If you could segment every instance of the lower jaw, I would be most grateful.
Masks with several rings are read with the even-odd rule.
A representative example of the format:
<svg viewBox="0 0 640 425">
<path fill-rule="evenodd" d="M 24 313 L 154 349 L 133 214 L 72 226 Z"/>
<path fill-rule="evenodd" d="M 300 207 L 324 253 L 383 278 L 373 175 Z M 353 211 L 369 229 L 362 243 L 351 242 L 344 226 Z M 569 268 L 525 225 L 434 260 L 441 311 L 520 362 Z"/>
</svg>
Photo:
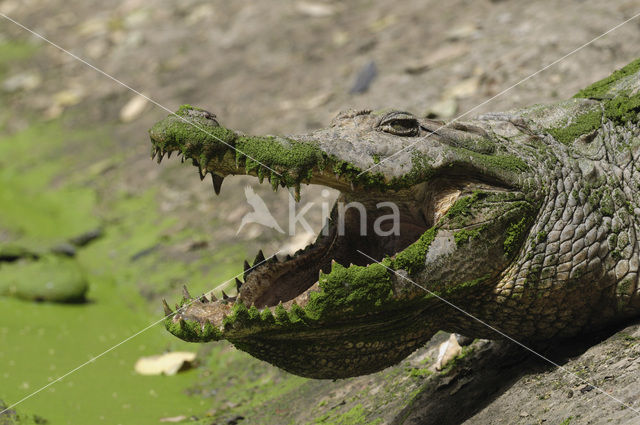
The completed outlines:
<svg viewBox="0 0 640 425">
<path fill-rule="evenodd" d="M 386 315 L 373 315 L 364 327 L 352 322 L 336 326 L 292 331 L 288 334 L 285 330 L 272 333 L 256 334 L 243 338 L 227 337 L 236 347 L 256 357 L 297 375 L 318 379 L 332 379 L 345 378 L 373 373 L 398 363 L 430 339 L 438 330 L 436 325 L 425 322 L 422 308 L 403 314 L 399 318 L 391 319 Z"/>
</svg>

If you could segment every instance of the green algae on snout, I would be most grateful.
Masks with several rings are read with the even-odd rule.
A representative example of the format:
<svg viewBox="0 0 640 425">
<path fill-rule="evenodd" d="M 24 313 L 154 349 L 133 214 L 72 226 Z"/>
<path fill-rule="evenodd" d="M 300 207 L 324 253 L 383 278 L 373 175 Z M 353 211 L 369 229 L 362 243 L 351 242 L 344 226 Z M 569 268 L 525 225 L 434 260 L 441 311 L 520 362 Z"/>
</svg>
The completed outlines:
<svg viewBox="0 0 640 425">
<path fill-rule="evenodd" d="M 581 136 L 589 133 L 601 127 L 602 123 L 602 112 L 597 109 L 575 117 L 572 122 L 562 127 L 553 128 L 546 130 L 559 142 L 568 145 Z"/>
<path fill-rule="evenodd" d="M 620 69 L 615 71 L 607 77 L 590 85 L 577 93 L 574 97 L 577 98 L 584 98 L 601 99 L 606 97 L 617 82 L 624 78 L 634 74 L 640 69 L 640 59 L 637 59 Z"/>
<path fill-rule="evenodd" d="M 87 280 L 75 259 L 51 255 L 36 260 L 12 262 L 0 265 L 0 294 L 7 296 L 12 296 L 22 299 L 34 301 L 67 302 L 79 302 L 84 301 L 88 288 Z"/>
<path fill-rule="evenodd" d="M 637 91 L 633 92 L 629 87 L 625 87 L 623 80 L 640 71 L 640 59 L 637 59 L 619 70 L 614 71 L 611 75 L 591 85 L 577 93 L 574 98 L 586 98 L 602 100 L 604 105 L 605 113 L 605 117 L 619 125 L 623 125 L 628 122 L 637 122 L 640 111 L 640 96 Z"/>
</svg>

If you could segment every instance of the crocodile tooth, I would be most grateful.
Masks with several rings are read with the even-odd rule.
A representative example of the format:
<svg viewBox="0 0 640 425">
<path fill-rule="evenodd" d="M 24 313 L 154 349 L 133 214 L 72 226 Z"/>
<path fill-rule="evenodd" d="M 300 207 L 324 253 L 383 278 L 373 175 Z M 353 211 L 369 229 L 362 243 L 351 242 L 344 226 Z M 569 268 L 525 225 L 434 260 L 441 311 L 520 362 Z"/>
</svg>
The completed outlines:
<svg viewBox="0 0 640 425">
<path fill-rule="evenodd" d="M 287 187 L 285 182 L 283 181 L 280 182 L 280 187 L 285 188 Z"/>
<path fill-rule="evenodd" d="M 237 288 L 237 292 L 239 293 L 243 283 L 244 282 L 240 281 L 236 276 L 235 280 L 236 288 Z"/>
<path fill-rule="evenodd" d="M 157 162 L 159 164 L 160 164 L 164 156 L 164 152 L 161 151 L 158 155 Z"/>
<path fill-rule="evenodd" d="M 210 302 L 208 298 L 207 298 L 205 294 L 204 294 L 202 295 L 201 295 L 199 299 L 200 301 L 200 302 L 204 303 L 208 303 Z"/>
<path fill-rule="evenodd" d="M 172 151 L 168 151 L 167 154 L 167 158 L 170 159 L 172 154 Z"/>
<path fill-rule="evenodd" d="M 277 192 L 279 184 L 280 184 L 280 180 L 277 175 L 273 175 L 276 173 L 271 173 L 269 181 L 270 181 L 273 191 L 275 191 Z"/>
<path fill-rule="evenodd" d="M 205 177 L 207 172 L 201 168 L 198 169 L 199 173 L 199 174 L 201 181 L 204 180 Z"/>
<path fill-rule="evenodd" d="M 246 259 L 245 261 L 244 259 L 244 273 L 243 277 L 246 282 L 247 278 L 247 277 L 250 272 L 251 267 Z"/>
<path fill-rule="evenodd" d="M 151 156 L 152 160 L 155 159 L 155 158 L 157 154 L 157 150 L 156 148 L 152 148 L 151 152 Z"/>
<path fill-rule="evenodd" d="M 223 182 L 224 178 L 220 176 L 212 173 L 212 179 L 214 191 L 216 195 L 219 195 L 221 190 L 221 186 Z"/>
<path fill-rule="evenodd" d="M 253 265 L 255 267 L 265 261 L 265 258 L 262 250 L 259 250 L 259 251 L 255 258 Z"/>
<path fill-rule="evenodd" d="M 173 314 L 173 312 L 169 306 L 164 298 L 162 300 L 165 316 L 169 316 Z"/>
<path fill-rule="evenodd" d="M 221 291 L 223 299 L 224 300 L 228 300 L 229 298 L 229 297 L 224 291 L 224 290 Z"/>
<path fill-rule="evenodd" d="M 211 302 L 214 302 L 218 300 L 216 296 L 215 296 L 212 291 L 210 294 L 210 298 Z"/>
<path fill-rule="evenodd" d="M 182 287 L 183 293 L 183 297 L 189 300 L 193 299 L 192 298 L 186 286 L 187 285 L 183 285 L 183 289 Z"/>
<path fill-rule="evenodd" d="M 184 163 L 185 161 L 185 157 L 181 157 L 181 163 Z"/>
</svg>

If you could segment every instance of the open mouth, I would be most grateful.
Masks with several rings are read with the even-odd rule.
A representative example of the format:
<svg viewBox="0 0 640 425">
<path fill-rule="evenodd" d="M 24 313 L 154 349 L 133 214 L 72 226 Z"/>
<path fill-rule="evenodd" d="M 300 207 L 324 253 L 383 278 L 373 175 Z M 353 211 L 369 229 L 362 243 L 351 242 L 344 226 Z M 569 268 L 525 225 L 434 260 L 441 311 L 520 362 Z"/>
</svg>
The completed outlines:
<svg viewBox="0 0 640 425">
<path fill-rule="evenodd" d="M 223 292 L 222 298 L 218 299 L 212 294 L 194 298 L 185 292 L 185 298 L 190 299 L 189 308 L 183 308 L 173 316 L 174 323 L 184 320 L 199 322 L 202 326 L 208 322 L 221 327 L 226 316 L 230 314 L 235 303 L 240 302 L 248 307 L 254 306 L 261 312 L 268 308 L 273 314 L 277 306 L 281 305 L 288 310 L 295 304 L 303 308 L 308 303 L 313 292 L 319 291 L 319 273 L 329 273 L 334 262 L 346 267 L 352 265 L 365 266 L 388 257 L 392 258 L 417 240 L 440 221 L 456 201 L 477 191 L 504 191 L 504 189 L 477 179 L 469 178 L 467 173 L 450 171 L 417 185 L 395 191 L 374 192 L 355 188 L 339 178 L 315 178 L 310 182 L 340 190 L 340 194 L 334 204 L 329 218 L 313 243 L 291 255 L 283 256 L 274 255 L 266 258 L 261 249 L 252 264 L 245 260 L 243 279 L 236 278 L 237 294 L 229 296 Z M 215 192 L 219 195 L 222 178 L 212 173 Z"/>
<path fill-rule="evenodd" d="M 339 190 L 340 194 L 324 227 L 313 242 L 293 255 L 265 257 L 261 250 L 252 265 L 245 261 L 243 279 L 236 279 L 237 293 L 231 297 L 223 293 L 221 300 L 210 294 L 194 299 L 187 292 L 179 311 L 172 316 L 173 323 L 191 322 L 200 324 L 203 332 L 210 325 L 225 333 L 225 318 L 246 307 L 254 319 L 258 315 L 268 322 L 271 315 L 277 316 L 280 306 L 289 311 L 296 306 L 304 308 L 314 299 L 314 291 L 324 296 L 323 274 L 331 274 L 335 263 L 347 268 L 351 266 L 367 266 L 386 259 L 404 269 L 409 258 L 414 269 L 423 269 L 426 261 L 412 254 L 423 249 L 422 240 L 437 228 L 448 226 L 450 208 L 462 199 L 478 193 L 509 192 L 514 189 L 504 182 L 513 180 L 511 173 L 524 167 L 516 160 L 513 165 L 501 157 L 492 157 L 471 143 L 469 150 L 461 149 L 446 137 L 432 134 L 439 151 L 428 166 L 422 163 L 407 165 L 394 158 L 398 173 L 385 164 L 381 171 L 361 173 L 362 166 L 347 159 L 355 154 L 347 148 L 357 142 L 360 150 L 375 149 L 372 141 L 361 140 L 355 130 L 352 142 L 335 138 L 351 121 L 343 122 L 316 136 L 327 142 L 305 135 L 292 138 L 273 136 L 247 136 L 220 126 L 215 115 L 185 104 L 175 115 L 156 124 L 150 131 L 153 146 L 152 155 L 159 160 L 173 152 L 197 166 L 202 180 L 210 173 L 215 193 L 219 195 L 224 178 L 235 175 L 254 175 L 262 183 L 267 179 L 275 191 L 284 186 L 292 191 L 296 200 L 300 199 L 301 184 L 314 184 Z M 415 118 L 408 119 L 405 114 L 393 113 L 382 116 L 382 123 L 391 122 L 391 129 L 379 125 L 380 118 L 364 113 L 346 117 L 360 123 L 381 145 L 401 149 L 404 138 L 427 133 Z M 479 234 L 483 223 L 471 218 L 458 226 L 469 228 L 466 238 Z M 460 279 L 476 272 L 460 268 Z M 349 298 L 349 282 L 344 282 L 345 296 Z M 375 162 L 375 153 L 365 153 Z M 409 132 L 399 131 L 409 127 L 415 131 Z M 234 335 L 242 326 L 233 328 Z M 251 331 L 242 329 L 242 336 Z M 174 313 L 167 307 L 167 315 Z"/>
<path fill-rule="evenodd" d="M 294 254 L 281 260 L 275 256 L 266 261 L 261 250 L 252 267 L 245 261 L 244 283 L 239 282 L 239 291 L 236 299 L 249 306 L 254 304 L 257 308 L 274 307 L 281 303 L 286 305 L 294 302 L 302 307 L 306 304 L 310 293 L 318 290 L 318 277 L 320 272 L 329 273 L 333 261 L 345 267 L 352 265 L 365 266 L 373 262 L 372 258 L 378 261 L 402 251 L 438 222 L 458 199 L 480 189 L 487 190 L 487 186 L 477 182 L 447 179 L 443 178 L 420 184 L 399 192 L 374 194 L 367 192 L 342 192 L 335 203 L 330 218 L 318 235 L 315 241 Z"/>
</svg>

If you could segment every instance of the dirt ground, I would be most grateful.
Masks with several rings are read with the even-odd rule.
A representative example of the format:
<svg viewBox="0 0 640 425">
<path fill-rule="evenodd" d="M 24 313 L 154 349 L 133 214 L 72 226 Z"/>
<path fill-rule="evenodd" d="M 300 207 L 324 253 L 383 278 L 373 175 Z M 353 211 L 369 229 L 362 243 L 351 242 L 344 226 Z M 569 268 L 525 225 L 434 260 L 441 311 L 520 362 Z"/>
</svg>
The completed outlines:
<svg viewBox="0 0 640 425">
<path fill-rule="evenodd" d="M 639 56 L 640 17 L 586 46 L 582 46 L 640 12 L 640 1 L 567 0 L 563 1 L 472 0 L 387 2 L 382 0 L 326 1 L 203 1 L 129 0 L 110 2 L 91 0 L 1 0 L 0 11 L 46 37 L 171 110 L 186 102 L 214 112 L 225 126 L 253 134 L 291 134 L 325 126 L 338 111 L 349 108 L 396 108 L 447 119 L 565 99 Z M 220 197 L 214 199 L 209 184 L 198 184 L 193 170 L 176 162 L 160 167 L 149 159 L 148 127 L 168 113 L 156 105 L 137 101 L 133 92 L 1 18 L 0 41 L 21 39 L 42 45 L 29 67 L 12 68 L 1 89 L 11 98 L 9 127 L 15 131 L 27 125 L 26 116 L 36 116 L 46 122 L 73 111 L 71 127 L 113 126 L 120 160 L 106 165 L 101 178 L 111 179 L 110 191 L 126 190 L 132 197 L 155 186 L 162 213 L 180 218 L 180 229 L 199 228 L 208 244 L 203 250 L 214 253 L 218 245 L 238 242 L 253 252 L 263 247 L 267 256 L 285 244 L 296 246 L 278 233 L 254 227 L 235 235 L 240 219 L 247 210 L 242 188 L 249 183 L 274 208 L 276 219 L 285 221 L 286 196 L 247 178 L 226 179 Z M 613 399 L 527 357 L 516 371 L 507 365 L 502 379 L 500 362 L 509 363 L 493 344 L 477 343 L 496 374 L 488 377 L 472 364 L 453 371 L 446 386 L 442 377 L 420 377 L 412 382 L 405 399 L 386 410 L 366 400 L 375 385 L 388 387 L 388 374 L 334 383 L 309 383 L 299 397 L 290 399 L 289 414 L 269 421 L 248 415 L 242 423 L 303 423 L 314 420 L 311 411 L 295 407 L 310 399 L 343 412 L 359 407 L 365 412 L 350 421 L 327 415 L 321 423 L 377 423 L 566 424 L 638 423 L 640 418 Z M 590 382 L 601 384 L 608 394 L 636 407 L 640 406 L 640 387 L 633 378 L 637 374 L 640 331 L 634 326 L 590 348 L 583 347 L 570 356 L 563 351 L 560 362 Z M 358 76 L 375 65 L 376 74 L 365 91 L 352 93 Z M 397 368 L 401 372 L 415 366 L 434 346 L 428 346 Z M 303 188 L 302 202 L 318 199 L 321 188 Z M 189 261 L 192 252 L 182 252 L 174 261 Z M 482 377 L 491 381 L 491 391 L 482 386 Z M 464 394 L 476 402 L 465 402 L 454 394 Z M 456 415 L 435 415 L 446 407 Z M 439 408 L 427 399 L 435 394 Z M 469 393 L 450 389 L 454 383 Z M 481 364 L 482 356 L 477 353 L 471 358 Z M 108 199 L 111 192 L 103 192 L 100 199 Z M 317 229 L 319 214 L 312 213 Z M 403 397 L 398 388 L 393 396 Z"/>
</svg>

